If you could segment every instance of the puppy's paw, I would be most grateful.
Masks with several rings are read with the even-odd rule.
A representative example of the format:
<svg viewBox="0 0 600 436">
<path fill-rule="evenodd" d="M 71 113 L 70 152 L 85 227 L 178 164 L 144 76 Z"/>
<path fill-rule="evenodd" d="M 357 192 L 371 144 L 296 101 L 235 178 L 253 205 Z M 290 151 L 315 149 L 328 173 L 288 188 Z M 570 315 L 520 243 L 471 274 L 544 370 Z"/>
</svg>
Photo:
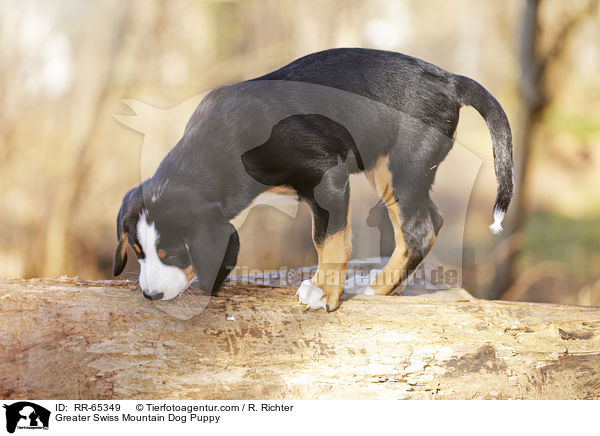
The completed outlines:
<svg viewBox="0 0 600 436">
<path fill-rule="evenodd" d="M 301 285 L 298 289 L 296 293 L 301 304 L 305 304 L 307 308 L 314 309 L 326 308 L 326 301 L 323 290 L 319 286 L 315 285 L 309 280 L 304 280 Z"/>
</svg>

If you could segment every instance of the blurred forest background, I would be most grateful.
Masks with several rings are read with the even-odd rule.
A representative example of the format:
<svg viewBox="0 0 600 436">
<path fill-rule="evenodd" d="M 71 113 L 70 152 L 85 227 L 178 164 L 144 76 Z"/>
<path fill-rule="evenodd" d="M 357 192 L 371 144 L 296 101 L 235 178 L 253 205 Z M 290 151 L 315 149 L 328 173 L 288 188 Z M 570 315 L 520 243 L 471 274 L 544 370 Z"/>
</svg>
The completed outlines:
<svg viewBox="0 0 600 436">
<path fill-rule="evenodd" d="M 510 118 L 515 139 L 518 192 L 507 219 L 506 231 L 498 239 L 488 232 L 496 188 L 490 138 L 484 121 L 473 108 L 462 109 L 456 142 L 483 160 L 468 205 L 464 232 L 463 287 L 481 297 L 600 305 L 600 17 L 597 0 L 480 0 L 304 0 L 194 1 L 190 0 L 86 1 L 0 0 L 0 277 L 28 277 L 74 275 L 91 279 L 110 278 L 116 238 L 115 219 L 124 192 L 139 183 L 144 124 L 151 124 L 180 132 L 198 101 L 198 95 L 217 86 L 255 77 L 311 52 L 334 47 L 366 47 L 393 50 L 419 57 L 450 71 L 475 78 L 498 98 Z M 254 208 L 242 228 L 241 262 L 256 267 L 300 266 L 317 263 L 311 240 L 309 212 L 303 207 L 293 221 L 283 213 Z M 164 151 L 174 146 L 176 137 L 159 143 Z M 130 262 L 128 271 L 135 271 L 135 262 Z M 359 239 L 361 228 L 352 229 Z"/>
</svg>

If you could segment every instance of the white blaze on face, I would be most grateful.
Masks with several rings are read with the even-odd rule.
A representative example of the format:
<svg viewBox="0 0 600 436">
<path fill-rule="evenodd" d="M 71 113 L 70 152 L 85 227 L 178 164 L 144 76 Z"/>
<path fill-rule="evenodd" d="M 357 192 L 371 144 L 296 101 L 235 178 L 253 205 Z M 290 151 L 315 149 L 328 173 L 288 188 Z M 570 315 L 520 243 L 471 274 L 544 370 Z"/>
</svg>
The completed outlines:
<svg viewBox="0 0 600 436">
<path fill-rule="evenodd" d="M 137 234 L 139 242 L 145 255 L 145 259 L 139 259 L 140 269 L 139 283 L 141 288 L 153 294 L 160 292 L 164 293 L 161 300 L 167 300 L 175 298 L 183 292 L 189 286 L 191 282 L 180 268 L 163 264 L 157 253 L 157 245 L 160 236 L 156 228 L 154 223 L 148 223 L 146 219 L 145 213 L 141 213 L 137 226 Z"/>
</svg>

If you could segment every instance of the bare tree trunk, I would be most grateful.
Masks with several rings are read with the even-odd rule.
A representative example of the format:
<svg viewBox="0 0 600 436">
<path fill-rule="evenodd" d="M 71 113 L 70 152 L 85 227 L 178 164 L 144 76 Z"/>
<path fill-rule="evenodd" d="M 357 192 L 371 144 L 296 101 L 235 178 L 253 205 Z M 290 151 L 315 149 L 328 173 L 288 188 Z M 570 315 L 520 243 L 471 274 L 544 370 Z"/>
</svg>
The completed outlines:
<svg viewBox="0 0 600 436">
<path fill-rule="evenodd" d="M 523 229 L 526 223 L 528 208 L 528 197 L 530 166 L 530 158 L 534 144 L 534 135 L 541 125 L 543 114 L 551 102 L 551 94 L 545 81 L 548 70 L 564 52 L 570 35 L 580 22 L 592 15 L 598 4 L 598 0 L 590 0 L 585 7 L 576 13 L 565 23 L 557 34 L 549 51 L 541 56 L 541 30 L 539 21 L 541 0 L 527 0 L 522 22 L 520 44 L 521 90 L 522 113 L 515 146 L 515 167 L 516 191 L 511 210 L 507 217 L 505 229 L 501 237 L 499 246 L 503 248 L 497 255 L 495 276 L 485 296 L 491 299 L 498 299 L 507 293 L 516 279 L 515 265 L 523 242 Z"/>
<path fill-rule="evenodd" d="M 600 308 L 476 300 L 461 290 L 443 291 L 441 296 L 346 296 L 337 312 L 307 311 L 297 302 L 293 289 L 278 289 L 229 283 L 211 298 L 189 291 L 176 301 L 154 302 L 144 299 L 134 283 L 125 281 L 90 282 L 79 280 L 0 280 L 0 398 L 61 399 L 321 399 L 407 398 L 455 399 L 488 398 L 555 399 L 600 398 Z"/>
<path fill-rule="evenodd" d="M 499 253 L 495 276 L 486 297 L 492 299 L 500 298 L 509 288 L 515 280 L 515 262 L 519 254 L 522 238 L 520 237 L 526 217 L 526 198 L 528 182 L 528 169 L 532 146 L 532 138 L 547 101 L 542 87 L 541 80 L 542 67 L 537 52 L 539 33 L 539 0 L 527 0 L 522 22 L 520 44 L 521 88 L 522 115 L 515 146 L 515 168 L 516 190 L 513 201 L 512 210 L 507 219 L 505 230 L 500 239 L 505 250 Z"/>
</svg>

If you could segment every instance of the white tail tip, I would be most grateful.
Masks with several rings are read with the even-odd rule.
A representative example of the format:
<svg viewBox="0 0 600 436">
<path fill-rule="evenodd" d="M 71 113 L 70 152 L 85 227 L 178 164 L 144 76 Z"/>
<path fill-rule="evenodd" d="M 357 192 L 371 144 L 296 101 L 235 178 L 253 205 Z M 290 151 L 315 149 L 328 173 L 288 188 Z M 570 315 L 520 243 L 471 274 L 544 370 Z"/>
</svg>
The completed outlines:
<svg viewBox="0 0 600 436">
<path fill-rule="evenodd" d="M 494 211 L 494 221 L 489 227 L 489 228 L 494 235 L 496 235 L 502 232 L 503 228 L 501 224 L 506 213 L 500 210 L 496 209 Z"/>
<path fill-rule="evenodd" d="M 489 226 L 489 228 L 494 235 L 496 235 L 503 231 L 503 228 L 501 224 L 495 222 Z"/>
</svg>

